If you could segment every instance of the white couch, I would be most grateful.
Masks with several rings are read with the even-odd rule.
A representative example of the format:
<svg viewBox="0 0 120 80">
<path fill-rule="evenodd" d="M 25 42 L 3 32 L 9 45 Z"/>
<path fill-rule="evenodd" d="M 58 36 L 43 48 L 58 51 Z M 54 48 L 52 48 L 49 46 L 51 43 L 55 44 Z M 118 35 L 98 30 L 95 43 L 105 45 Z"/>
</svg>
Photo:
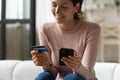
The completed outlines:
<svg viewBox="0 0 120 80">
<path fill-rule="evenodd" d="M 34 80 L 36 76 L 36 74 L 37 76 L 39 72 L 43 71 L 41 67 L 39 67 L 35 66 L 31 60 L 27 60 L 23 61 L 19 60 L 0 60 L 0 80 Z M 97 62 L 95 66 L 96 76 L 97 74 L 98 80 L 120 80 L 120 64 L 116 63 L 103 63 Z"/>
</svg>

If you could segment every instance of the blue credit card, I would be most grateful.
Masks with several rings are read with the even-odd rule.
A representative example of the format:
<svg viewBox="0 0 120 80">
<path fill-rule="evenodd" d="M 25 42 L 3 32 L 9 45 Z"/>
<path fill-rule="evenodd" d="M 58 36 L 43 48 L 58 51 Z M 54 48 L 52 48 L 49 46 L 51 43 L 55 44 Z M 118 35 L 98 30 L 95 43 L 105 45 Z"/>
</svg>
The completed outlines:
<svg viewBox="0 0 120 80">
<path fill-rule="evenodd" d="M 44 46 L 32 46 L 32 49 L 38 50 L 38 52 L 48 52 L 48 49 Z"/>
</svg>

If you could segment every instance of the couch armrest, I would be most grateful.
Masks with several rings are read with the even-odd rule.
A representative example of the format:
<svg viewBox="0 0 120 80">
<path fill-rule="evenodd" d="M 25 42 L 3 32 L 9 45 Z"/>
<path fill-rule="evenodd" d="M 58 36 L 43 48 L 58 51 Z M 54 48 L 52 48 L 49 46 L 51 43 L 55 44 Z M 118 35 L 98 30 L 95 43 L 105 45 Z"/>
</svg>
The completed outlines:
<svg viewBox="0 0 120 80">
<path fill-rule="evenodd" d="M 31 60 L 27 61 L 24 61 L 18 64 L 15 69 L 13 73 L 13 80 L 34 80 L 37 75 L 41 72 L 43 71 L 42 67 L 38 66 L 35 66 Z"/>
<path fill-rule="evenodd" d="M 114 79 L 112 80 L 120 80 L 120 64 L 118 65 L 117 66 L 114 73 Z"/>
<path fill-rule="evenodd" d="M 113 79 L 114 75 L 114 71 L 116 67 L 118 64 L 116 63 L 110 63 L 98 62 L 97 64 L 96 62 L 95 69 L 96 75 L 98 79 L 99 80 L 115 80 Z"/>
<path fill-rule="evenodd" d="M 12 74 L 16 65 L 22 61 L 19 60 L 0 60 L 0 80 L 12 80 L 12 75 L 14 74 Z"/>
</svg>

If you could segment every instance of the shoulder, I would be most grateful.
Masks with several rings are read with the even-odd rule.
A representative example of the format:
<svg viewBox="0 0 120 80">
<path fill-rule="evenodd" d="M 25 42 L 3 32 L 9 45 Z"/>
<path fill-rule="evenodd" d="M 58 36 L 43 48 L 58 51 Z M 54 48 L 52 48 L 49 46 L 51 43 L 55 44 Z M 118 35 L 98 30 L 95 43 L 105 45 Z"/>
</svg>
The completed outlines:
<svg viewBox="0 0 120 80">
<path fill-rule="evenodd" d="M 83 27 L 87 29 L 87 30 L 94 31 L 100 31 L 100 25 L 96 23 L 87 21 L 83 21 L 82 23 Z"/>
<path fill-rule="evenodd" d="M 49 23 L 44 23 L 40 26 L 38 27 L 38 31 L 42 31 L 43 32 L 48 31 L 54 27 L 55 23 L 53 22 L 47 22 Z"/>
<path fill-rule="evenodd" d="M 50 22 L 48 23 L 44 23 L 39 27 L 45 29 L 53 28 L 55 24 L 54 22 Z"/>
</svg>

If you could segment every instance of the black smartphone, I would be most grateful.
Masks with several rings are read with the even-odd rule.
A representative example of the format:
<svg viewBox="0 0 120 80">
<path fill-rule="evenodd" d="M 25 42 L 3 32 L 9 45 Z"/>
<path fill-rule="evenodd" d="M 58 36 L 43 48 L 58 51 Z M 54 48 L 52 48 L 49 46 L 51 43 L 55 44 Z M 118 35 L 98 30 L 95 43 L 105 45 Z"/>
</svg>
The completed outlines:
<svg viewBox="0 0 120 80">
<path fill-rule="evenodd" d="M 38 50 L 38 52 L 48 52 L 48 49 L 44 46 L 32 46 L 32 49 Z"/>
<path fill-rule="evenodd" d="M 70 48 L 62 48 L 60 49 L 59 50 L 59 64 L 61 65 L 65 65 L 64 62 L 61 61 L 61 58 L 64 57 L 73 56 L 74 54 L 74 50 Z"/>
</svg>

